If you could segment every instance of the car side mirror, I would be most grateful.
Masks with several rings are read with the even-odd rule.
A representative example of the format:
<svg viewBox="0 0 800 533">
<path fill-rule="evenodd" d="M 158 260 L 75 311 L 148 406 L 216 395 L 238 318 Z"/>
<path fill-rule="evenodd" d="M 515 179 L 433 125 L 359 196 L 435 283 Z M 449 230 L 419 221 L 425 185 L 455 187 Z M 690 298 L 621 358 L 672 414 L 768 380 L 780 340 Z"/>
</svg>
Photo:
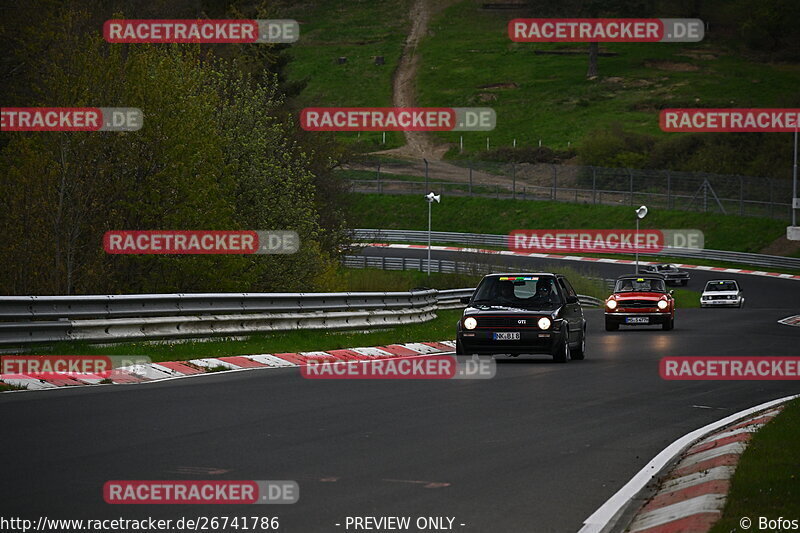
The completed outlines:
<svg viewBox="0 0 800 533">
<path fill-rule="evenodd" d="M 566 302 L 570 304 L 578 303 L 579 301 L 578 296 L 568 295 L 566 299 Z"/>
<path fill-rule="evenodd" d="M 460 303 L 467 304 L 469 304 L 471 297 L 470 296 L 466 296 L 464 297 L 460 297 Z"/>
</svg>

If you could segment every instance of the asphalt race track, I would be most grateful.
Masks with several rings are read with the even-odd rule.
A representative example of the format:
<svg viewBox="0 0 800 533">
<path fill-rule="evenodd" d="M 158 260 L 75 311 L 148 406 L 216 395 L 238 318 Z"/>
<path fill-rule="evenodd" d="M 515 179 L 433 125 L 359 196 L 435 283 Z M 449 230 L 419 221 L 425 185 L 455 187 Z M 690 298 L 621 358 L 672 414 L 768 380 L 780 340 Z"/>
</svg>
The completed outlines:
<svg viewBox="0 0 800 533">
<path fill-rule="evenodd" d="M 800 281 L 745 274 L 737 274 L 689 269 L 690 281 L 686 288 L 701 292 L 707 281 L 714 279 L 736 279 L 744 292 L 746 307 L 786 309 L 793 309 L 800 314 Z M 431 260 L 446 260 L 468 262 L 502 261 L 509 269 L 518 268 L 526 271 L 557 272 L 564 267 L 592 276 L 608 279 L 634 272 L 634 265 L 549 259 L 519 256 L 507 256 L 480 254 L 456 251 L 431 250 Z M 363 250 L 362 255 L 377 257 L 383 256 L 392 257 L 427 258 L 427 249 L 370 247 Z M 641 256 L 641 261 L 651 261 L 647 257 Z M 692 264 L 691 259 L 686 259 L 685 264 Z"/>
<path fill-rule="evenodd" d="M 503 532 L 570 532 L 671 441 L 696 428 L 762 402 L 800 392 L 799 382 L 679 382 L 659 378 L 658 359 L 666 355 L 798 356 L 800 328 L 777 325 L 776 320 L 800 311 L 800 281 L 734 276 L 742 282 L 747 300 L 746 309 L 678 309 L 675 331 L 646 328 L 604 332 L 601 310 L 589 310 L 588 359 L 557 366 L 547 358 L 500 361 L 495 379 L 438 381 L 304 381 L 297 369 L 270 369 L 217 374 L 159 383 L 35 391 L 0 395 L 0 418 L 3 424 L 3 480 L 0 497 L 3 516 L 66 518 L 116 518 L 278 515 L 285 532 L 343 531 L 346 516 L 455 516 L 456 531 Z M 301 492 L 298 504 L 279 506 L 114 506 L 103 503 L 102 484 L 115 479 L 212 479 L 297 480 Z M 523 259 L 514 264 L 536 270 L 558 269 L 559 262 Z M 693 271 L 689 288 L 697 288 L 717 274 Z M 623 266 L 591 264 L 609 278 L 626 271 Z M 368 250 L 393 256 L 426 252 L 411 250 Z"/>
</svg>

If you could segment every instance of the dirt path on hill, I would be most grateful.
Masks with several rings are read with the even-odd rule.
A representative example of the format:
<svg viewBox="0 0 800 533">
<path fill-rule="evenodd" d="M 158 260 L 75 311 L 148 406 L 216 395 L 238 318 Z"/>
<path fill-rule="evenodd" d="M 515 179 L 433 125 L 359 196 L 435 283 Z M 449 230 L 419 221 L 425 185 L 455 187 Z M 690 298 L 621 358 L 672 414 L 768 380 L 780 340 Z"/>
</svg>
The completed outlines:
<svg viewBox="0 0 800 533">
<path fill-rule="evenodd" d="M 404 45 L 402 54 L 393 78 L 393 106 L 398 107 L 413 107 L 417 106 L 416 97 L 416 79 L 419 63 L 419 57 L 417 53 L 417 46 L 428 31 L 428 25 L 432 16 L 452 4 L 456 0 L 415 0 L 411 8 L 410 16 L 411 22 L 411 29 Z M 446 144 L 439 143 L 429 134 L 425 132 L 404 132 L 406 144 L 398 148 L 376 152 L 374 153 L 418 159 L 425 158 L 431 160 L 441 160 L 448 148 Z"/>
</svg>

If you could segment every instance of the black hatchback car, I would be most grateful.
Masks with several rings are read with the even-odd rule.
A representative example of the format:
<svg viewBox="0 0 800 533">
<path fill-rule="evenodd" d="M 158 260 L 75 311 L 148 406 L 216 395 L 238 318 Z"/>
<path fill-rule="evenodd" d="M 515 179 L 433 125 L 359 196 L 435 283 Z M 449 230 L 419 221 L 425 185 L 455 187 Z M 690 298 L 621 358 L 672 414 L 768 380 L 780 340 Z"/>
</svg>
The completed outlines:
<svg viewBox="0 0 800 533">
<path fill-rule="evenodd" d="M 564 276 L 552 273 L 505 273 L 487 275 L 481 281 L 472 296 L 462 301 L 468 305 L 457 325 L 457 355 L 471 355 L 508 354 L 513 356 L 544 353 L 552 355 L 556 362 L 565 362 L 571 359 L 585 359 L 585 343 L 586 321 L 576 292 Z"/>
</svg>

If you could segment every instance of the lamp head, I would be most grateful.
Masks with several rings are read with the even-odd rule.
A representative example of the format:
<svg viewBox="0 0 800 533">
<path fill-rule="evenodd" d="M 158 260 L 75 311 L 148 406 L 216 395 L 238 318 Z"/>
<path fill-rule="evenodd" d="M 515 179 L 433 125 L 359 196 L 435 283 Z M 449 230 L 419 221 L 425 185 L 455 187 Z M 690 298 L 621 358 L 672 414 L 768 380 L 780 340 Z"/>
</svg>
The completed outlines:
<svg viewBox="0 0 800 533">
<path fill-rule="evenodd" d="M 648 209 L 646 206 L 642 205 L 636 210 L 636 214 L 639 219 L 643 219 L 648 213 Z"/>
<path fill-rule="evenodd" d="M 432 191 L 425 196 L 425 197 L 428 202 L 431 203 L 435 201 L 440 204 L 441 195 L 435 195 Z"/>
</svg>

